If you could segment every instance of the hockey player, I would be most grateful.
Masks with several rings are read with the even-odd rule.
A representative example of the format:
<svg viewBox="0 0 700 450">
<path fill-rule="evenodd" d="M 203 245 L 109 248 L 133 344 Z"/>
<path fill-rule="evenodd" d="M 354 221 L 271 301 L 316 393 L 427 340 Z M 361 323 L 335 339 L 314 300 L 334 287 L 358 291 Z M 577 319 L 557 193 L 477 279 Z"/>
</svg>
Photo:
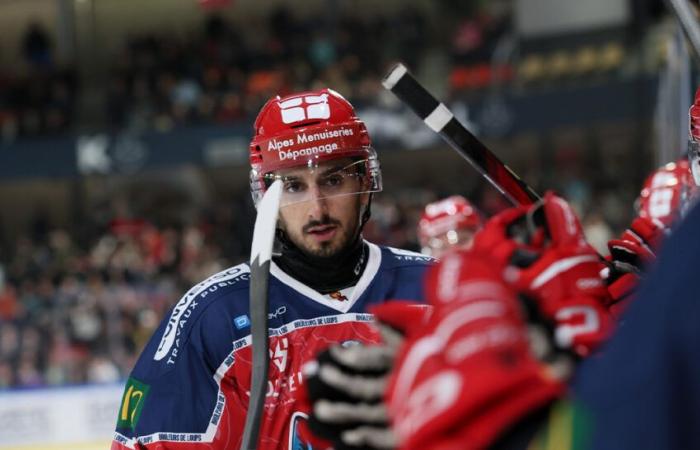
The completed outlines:
<svg viewBox="0 0 700 450">
<path fill-rule="evenodd" d="M 658 225 L 669 229 L 692 205 L 692 200 L 695 194 L 696 188 L 691 172 L 688 158 L 684 158 L 664 165 L 649 175 L 645 181 L 636 205 L 639 217 L 659 222 Z"/>
<path fill-rule="evenodd" d="M 608 244 L 610 255 L 610 266 L 606 274 L 611 296 L 610 310 L 617 318 L 621 315 L 629 302 L 639 281 L 640 276 L 648 265 L 652 263 L 664 237 L 668 234 L 675 223 L 693 203 L 697 188 L 693 181 L 688 160 L 684 158 L 662 166 L 647 177 L 636 203 L 638 215 L 619 238 L 611 240 Z"/>
<path fill-rule="evenodd" d="M 269 288 L 270 370 L 259 445 L 263 449 L 291 449 L 300 446 L 295 430 L 306 415 L 298 410 L 294 395 L 301 381 L 301 365 L 331 343 L 377 342 L 378 335 L 367 308 L 390 299 L 423 300 L 421 279 L 432 259 L 420 254 L 379 246 L 362 239 L 362 229 L 369 217 L 372 194 L 382 190 L 380 166 L 363 122 L 356 115 L 350 103 L 333 90 L 325 89 L 271 99 L 264 105 L 255 122 L 250 150 L 252 195 L 257 203 L 273 180 L 282 179 L 283 190 L 276 242 L 279 252 L 273 258 Z M 125 386 L 112 449 L 239 449 L 251 386 L 251 342 L 248 304 L 250 268 L 246 263 L 222 271 L 190 289 L 165 318 L 143 351 Z"/>
<path fill-rule="evenodd" d="M 438 258 L 448 249 L 459 248 L 468 248 L 471 244 L 474 234 L 482 227 L 482 219 L 479 213 L 467 199 L 461 196 L 455 195 L 426 205 L 418 224 L 418 236 L 422 251 L 425 254 Z"/>
<path fill-rule="evenodd" d="M 661 249 L 658 261 L 640 286 L 635 301 L 630 304 L 625 316 L 625 323 L 615 335 L 600 358 L 587 361 L 577 378 L 575 394 L 580 407 L 589 416 L 591 434 L 589 446 L 579 448 L 600 450 L 615 449 L 700 449 L 700 389 L 697 381 L 700 377 L 700 360 L 697 355 L 700 342 L 698 322 L 700 304 L 694 283 L 697 279 L 697 268 L 700 263 L 700 206 L 695 205 L 681 221 Z M 700 185 L 700 89 L 690 110 L 690 137 L 688 159 L 695 184 Z"/>
<path fill-rule="evenodd" d="M 620 238 L 610 241 L 608 245 L 611 256 L 610 270 L 607 275 L 611 297 L 610 311 L 616 316 L 620 316 L 626 307 L 639 281 L 639 276 L 645 267 L 655 260 L 656 254 L 663 239 L 670 232 L 672 225 L 688 211 L 697 200 L 697 191 L 700 184 L 700 89 L 696 92 L 694 104 L 689 108 L 689 132 L 688 157 L 665 165 L 653 172 L 646 180 L 637 202 L 638 216 Z"/>
<path fill-rule="evenodd" d="M 663 449 L 700 449 L 700 384 L 699 331 L 700 304 L 695 284 L 700 257 L 700 208 L 696 205 L 679 224 L 661 248 L 658 260 L 640 285 L 635 298 L 625 313 L 625 321 L 600 357 L 587 361 L 578 373 L 575 393 L 579 408 L 587 413 L 592 434 L 589 446 L 576 448 L 595 450 L 630 449 L 650 450 Z"/>
<path fill-rule="evenodd" d="M 382 388 L 388 384 L 385 408 L 393 423 L 390 439 L 377 431 L 361 434 L 357 422 L 346 422 L 345 439 L 365 436 L 364 448 L 437 449 L 563 450 L 648 449 L 675 449 L 700 448 L 697 430 L 700 426 L 700 393 L 696 381 L 700 375 L 696 356 L 700 338 L 696 319 L 697 297 L 691 289 L 700 248 L 697 229 L 700 225 L 700 210 L 697 206 L 664 247 L 658 264 L 640 290 L 639 298 L 630 308 L 625 324 L 602 353 L 583 362 L 573 393 L 568 393 L 564 382 L 568 376 L 566 348 L 576 349 L 576 341 L 598 344 L 608 335 L 609 322 L 599 305 L 607 301 L 595 274 L 601 267 L 591 248 L 584 244 L 579 227 L 566 222 L 572 211 L 545 197 L 546 234 L 551 243 L 540 247 L 533 238 L 522 238 L 523 225 L 516 212 L 507 211 L 488 222 L 470 251 L 448 255 L 428 276 L 427 297 L 434 310 L 417 318 L 384 310 L 374 311 L 377 317 L 405 333 L 405 343 L 393 361 L 393 372 L 382 380 Z M 349 367 L 357 348 L 324 353 L 308 382 L 312 396 L 330 403 L 344 403 L 344 417 L 351 417 L 347 391 L 343 397 L 317 385 L 333 385 L 333 378 L 324 377 L 323 366 Z M 328 438 L 333 435 L 327 424 L 331 409 L 326 405 L 313 414 L 312 421 Z M 535 301 L 522 314 L 516 295 L 524 295 Z M 539 319 L 537 312 L 553 321 L 553 339 L 547 340 L 546 323 Z M 577 311 L 578 319 L 561 312 Z M 531 338 L 525 339 L 525 326 Z M 571 339 L 560 339 L 568 333 Z"/>
<path fill-rule="evenodd" d="M 566 393 L 565 385 L 577 359 L 589 355 L 608 337 L 612 323 L 605 309 L 608 294 L 599 274 L 603 264 L 594 249 L 585 241 L 580 223 L 567 203 L 550 193 L 538 205 L 513 208 L 490 219 L 476 236 L 471 249 L 451 252 L 426 276 L 426 295 L 433 311 L 427 311 L 405 304 L 382 304 L 373 310 L 384 325 L 384 344 L 375 346 L 331 347 L 307 368 L 307 398 L 303 398 L 312 414 L 304 433 L 317 436 L 311 439 L 319 448 L 350 449 L 535 449 L 549 425 L 549 417 L 559 415 L 564 406 L 551 406 Z M 399 332 L 404 334 L 404 344 L 397 345 Z"/>
</svg>

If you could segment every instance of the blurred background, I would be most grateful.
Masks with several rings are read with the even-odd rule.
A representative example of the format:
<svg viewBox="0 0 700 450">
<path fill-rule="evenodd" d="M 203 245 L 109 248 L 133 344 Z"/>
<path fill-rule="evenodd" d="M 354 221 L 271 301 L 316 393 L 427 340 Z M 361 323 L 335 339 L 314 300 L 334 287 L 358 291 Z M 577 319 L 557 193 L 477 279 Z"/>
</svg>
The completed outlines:
<svg viewBox="0 0 700 450">
<path fill-rule="evenodd" d="M 383 168 L 385 191 L 376 196 L 365 238 L 381 244 L 417 249 L 415 226 L 425 203 L 447 195 L 463 194 L 489 216 L 507 206 L 504 199 L 379 84 L 393 63 L 401 61 L 503 160 L 539 193 L 553 188 L 575 205 L 592 243 L 605 253 L 605 242 L 629 223 L 643 179 L 656 165 L 677 159 L 686 150 L 687 114 L 695 84 L 685 40 L 662 0 L 295 0 L 0 0 L 0 265 L 0 449 L 108 448 L 121 396 L 122 383 L 160 319 L 187 288 L 211 274 L 247 259 L 255 214 L 248 187 L 248 147 L 254 116 L 268 97 L 327 86 L 349 98 L 367 124 Z"/>
</svg>

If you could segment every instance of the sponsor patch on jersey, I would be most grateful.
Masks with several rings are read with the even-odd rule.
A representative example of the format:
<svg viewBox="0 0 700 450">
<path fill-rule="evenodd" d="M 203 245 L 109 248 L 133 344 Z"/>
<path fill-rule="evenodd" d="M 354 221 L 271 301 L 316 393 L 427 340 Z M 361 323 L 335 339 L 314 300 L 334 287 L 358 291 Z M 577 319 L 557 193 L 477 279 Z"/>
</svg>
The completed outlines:
<svg viewBox="0 0 700 450">
<path fill-rule="evenodd" d="M 137 424 L 144 404 L 150 388 L 150 386 L 131 377 L 127 381 L 119 410 L 117 428 L 131 428 L 133 431 Z"/>
<path fill-rule="evenodd" d="M 250 326 L 250 320 L 248 316 L 246 315 L 242 315 L 234 318 L 234 324 L 236 328 L 236 329 L 240 330 Z"/>
<path fill-rule="evenodd" d="M 281 318 L 287 313 L 287 307 L 283 305 L 277 308 L 272 312 L 268 314 L 268 319 L 271 320 Z"/>
<path fill-rule="evenodd" d="M 346 296 L 340 291 L 335 291 L 328 294 L 328 296 L 334 300 L 343 302 L 348 300 L 347 296 Z"/>
</svg>

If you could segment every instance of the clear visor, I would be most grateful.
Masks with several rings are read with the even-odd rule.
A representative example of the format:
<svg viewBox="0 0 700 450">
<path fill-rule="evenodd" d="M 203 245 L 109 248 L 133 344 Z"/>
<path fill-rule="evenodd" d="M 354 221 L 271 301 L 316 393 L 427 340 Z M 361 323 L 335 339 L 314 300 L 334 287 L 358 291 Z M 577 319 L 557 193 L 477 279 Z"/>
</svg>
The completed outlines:
<svg viewBox="0 0 700 450">
<path fill-rule="evenodd" d="M 263 175 L 263 181 L 266 187 L 280 179 L 283 183 L 280 207 L 286 207 L 306 202 L 313 202 L 326 199 L 344 196 L 381 191 L 381 178 L 377 167 L 373 167 L 373 163 L 377 160 L 363 159 L 354 161 L 348 158 L 343 158 L 336 161 L 326 162 L 317 166 L 308 166 L 286 169 Z"/>
</svg>

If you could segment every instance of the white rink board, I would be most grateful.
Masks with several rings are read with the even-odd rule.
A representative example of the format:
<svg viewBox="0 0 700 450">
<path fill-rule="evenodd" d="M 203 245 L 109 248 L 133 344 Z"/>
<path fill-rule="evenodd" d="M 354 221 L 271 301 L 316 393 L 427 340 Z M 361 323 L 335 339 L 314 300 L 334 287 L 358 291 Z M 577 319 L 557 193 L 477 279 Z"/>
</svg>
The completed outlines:
<svg viewBox="0 0 700 450">
<path fill-rule="evenodd" d="M 108 448 L 117 420 L 117 414 L 123 390 L 123 383 L 115 384 L 0 392 L 0 449 L 30 449 L 89 448 L 96 443 L 104 443 L 102 448 Z"/>
</svg>

